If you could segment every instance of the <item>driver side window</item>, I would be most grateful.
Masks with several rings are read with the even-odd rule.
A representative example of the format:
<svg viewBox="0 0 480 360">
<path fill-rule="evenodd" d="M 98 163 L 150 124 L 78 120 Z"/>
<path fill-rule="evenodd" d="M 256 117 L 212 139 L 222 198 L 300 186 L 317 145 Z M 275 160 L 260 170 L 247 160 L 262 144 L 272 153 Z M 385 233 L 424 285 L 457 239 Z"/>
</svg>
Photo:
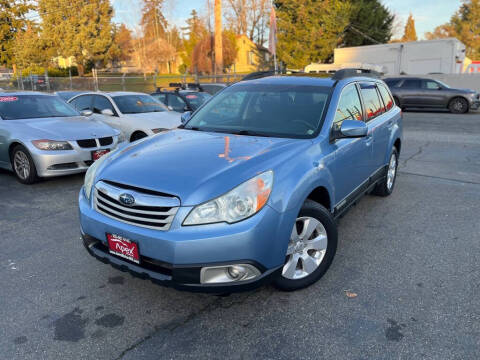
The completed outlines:
<svg viewBox="0 0 480 360">
<path fill-rule="evenodd" d="M 99 95 L 95 95 L 94 98 L 93 108 L 93 112 L 97 114 L 101 114 L 101 111 L 106 109 L 110 109 L 113 113 L 113 114 L 117 114 L 116 113 L 111 103 L 106 97 Z"/>
<path fill-rule="evenodd" d="M 344 88 L 339 101 L 336 112 L 334 120 L 334 126 L 339 129 L 344 120 L 357 120 L 362 121 L 362 109 L 360 100 L 356 85 L 355 84 L 351 84 Z"/>
<path fill-rule="evenodd" d="M 426 89 L 433 90 L 437 90 L 441 88 L 439 84 L 437 82 L 429 80 L 425 80 L 427 81 L 424 81 L 424 86 Z"/>
</svg>

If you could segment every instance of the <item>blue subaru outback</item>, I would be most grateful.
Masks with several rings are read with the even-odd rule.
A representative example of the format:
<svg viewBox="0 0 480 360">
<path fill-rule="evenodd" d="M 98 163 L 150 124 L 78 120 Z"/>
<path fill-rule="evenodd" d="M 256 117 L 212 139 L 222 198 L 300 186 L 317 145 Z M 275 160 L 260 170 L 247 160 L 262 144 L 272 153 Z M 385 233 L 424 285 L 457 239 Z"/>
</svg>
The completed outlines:
<svg viewBox="0 0 480 360">
<path fill-rule="evenodd" d="M 309 76 L 276 76 L 241 82 L 226 88 L 192 114 L 185 113 L 181 128 L 143 139 L 104 156 L 90 167 L 79 195 L 80 222 L 84 245 L 92 256 L 119 269 L 162 284 L 182 289 L 222 293 L 246 290 L 271 281 L 282 290 L 294 290 L 308 286 L 322 277 L 332 262 L 338 242 L 336 219 L 364 194 L 390 195 L 394 188 L 402 137 L 402 115 L 384 81 L 350 70 L 341 70 L 331 78 L 317 78 Z"/>
</svg>

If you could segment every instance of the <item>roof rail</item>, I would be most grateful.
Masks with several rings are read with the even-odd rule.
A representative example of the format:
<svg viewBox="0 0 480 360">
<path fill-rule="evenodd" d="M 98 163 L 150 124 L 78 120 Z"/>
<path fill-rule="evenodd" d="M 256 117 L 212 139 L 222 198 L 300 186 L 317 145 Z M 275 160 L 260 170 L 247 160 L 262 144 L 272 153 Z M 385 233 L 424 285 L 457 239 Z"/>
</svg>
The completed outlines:
<svg viewBox="0 0 480 360">
<path fill-rule="evenodd" d="M 347 68 L 345 69 L 341 69 L 335 72 L 336 73 L 332 76 L 332 80 L 340 80 L 352 77 L 357 77 L 361 76 L 363 77 L 380 78 L 381 74 L 381 73 L 374 70 L 369 69 L 353 68 Z"/>
</svg>

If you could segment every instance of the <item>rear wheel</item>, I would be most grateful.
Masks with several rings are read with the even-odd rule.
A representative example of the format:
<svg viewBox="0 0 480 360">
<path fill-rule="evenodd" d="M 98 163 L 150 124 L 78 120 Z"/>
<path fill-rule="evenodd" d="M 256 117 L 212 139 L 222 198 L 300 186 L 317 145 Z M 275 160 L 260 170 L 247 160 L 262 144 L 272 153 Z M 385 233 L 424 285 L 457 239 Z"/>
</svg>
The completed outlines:
<svg viewBox="0 0 480 360">
<path fill-rule="evenodd" d="M 37 174 L 35 165 L 33 160 L 27 149 L 22 145 L 16 145 L 11 154 L 11 164 L 18 181 L 24 184 L 30 184 L 34 183 L 37 179 Z"/>
<path fill-rule="evenodd" d="M 468 103 L 466 99 L 460 97 L 456 97 L 458 98 L 455 98 L 450 101 L 449 108 L 450 112 L 458 114 L 462 114 L 467 112 L 468 110 Z"/>
<path fill-rule="evenodd" d="M 133 142 L 141 139 L 147 137 L 147 134 L 144 133 L 140 131 L 136 131 L 138 132 L 133 133 L 131 137 L 130 142 Z"/>
<path fill-rule="evenodd" d="M 294 224 L 287 250 L 285 263 L 282 270 L 282 274 L 274 281 L 274 285 L 281 290 L 291 291 L 307 287 L 320 279 L 328 269 L 331 264 L 337 248 L 337 226 L 331 214 L 325 207 L 311 200 L 306 200 Z"/>
<path fill-rule="evenodd" d="M 393 191 L 396 179 L 397 172 L 398 166 L 398 150 L 394 147 L 391 154 L 386 174 L 384 178 L 381 182 L 377 184 L 373 191 L 373 194 L 381 196 L 389 196 Z"/>
</svg>

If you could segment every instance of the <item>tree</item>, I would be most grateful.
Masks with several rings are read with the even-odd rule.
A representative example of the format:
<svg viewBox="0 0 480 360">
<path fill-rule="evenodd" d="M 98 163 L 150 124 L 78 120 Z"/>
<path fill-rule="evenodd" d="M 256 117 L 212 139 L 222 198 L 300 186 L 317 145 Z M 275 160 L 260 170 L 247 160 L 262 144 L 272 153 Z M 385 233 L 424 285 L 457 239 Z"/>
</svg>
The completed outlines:
<svg viewBox="0 0 480 360">
<path fill-rule="evenodd" d="M 25 69 L 30 67 L 48 67 L 52 58 L 52 53 L 47 44 L 41 36 L 40 29 L 39 27 L 32 24 L 27 27 L 26 31 L 19 32 L 15 39 L 13 47 L 13 52 L 15 60 L 15 64 L 21 69 Z"/>
<path fill-rule="evenodd" d="M 190 18 L 186 20 L 187 26 L 181 29 L 185 32 L 185 38 L 183 42 L 183 46 L 182 59 L 184 64 L 186 65 L 187 69 L 191 69 L 193 53 L 196 46 L 200 40 L 208 36 L 207 28 L 205 24 L 198 16 L 197 12 L 193 9 L 190 16 Z"/>
<path fill-rule="evenodd" d="M 458 11 L 453 15 L 449 23 L 440 26 L 435 29 L 433 33 L 427 33 L 427 38 L 432 39 L 450 37 L 456 37 L 466 45 L 467 49 L 467 56 L 474 59 L 480 59 L 480 0 L 464 0 Z"/>
<path fill-rule="evenodd" d="M 165 0 L 144 0 L 144 5 L 142 11 L 142 16 L 140 24 L 142 28 L 144 38 L 148 42 L 157 40 L 161 38 L 165 38 L 165 35 L 167 31 L 168 24 L 162 12 L 162 7 Z"/>
<path fill-rule="evenodd" d="M 233 30 L 237 34 L 244 34 L 257 44 L 264 45 L 270 5 L 270 0 L 227 0 L 226 2 L 225 16 L 227 23 L 227 27 Z"/>
<path fill-rule="evenodd" d="M 131 31 L 127 28 L 125 24 L 122 24 L 115 29 L 114 42 L 115 46 L 118 51 L 112 58 L 116 61 L 127 61 L 131 59 L 134 50 L 134 46 Z"/>
<path fill-rule="evenodd" d="M 89 2 L 65 0 L 38 0 L 38 12 L 42 20 L 43 34 L 43 38 L 48 40 L 51 47 L 55 48 L 58 56 L 62 56 L 66 58 L 73 56 L 77 63 L 79 75 L 83 76 L 85 67 L 88 62 L 92 62 L 98 66 L 104 64 L 108 57 L 109 50 L 113 43 L 113 38 L 114 28 L 111 21 L 113 14 L 113 10 L 110 4 L 109 0 L 89 0 Z"/>
<path fill-rule="evenodd" d="M 415 27 L 415 22 L 413 17 L 411 13 L 408 18 L 406 23 L 403 38 L 402 36 L 401 41 L 406 42 L 416 41 L 418 40 Z"/>
<path fill-rule="evenodd" d="M 348 27 L 342 42 L 343 47 L 370 45 L 377 43 L 385 43 L 389 42 L 392 36 L 392 30 L 395 17 L 379 0 L 352 0 L 352 9 L 350 19 L 350 26 Z"/>
<path fill-rule="evenodd" d="M 350 2 L 339 0 L 275 0 L 277 11 L 278 41 L 277 51 L 279 59 L 289 67 L 302 68 L 312 62 L 324 62 L 332 58 L 334 48 L 341 44 L 345 29 L 349 23 L 352 9 Z"/>
<path fill-rule="evenodd" d="M 213 36 L 206 33 L 204 37 L 198 42 L 194 49 L 192 56 L 192 64 L 191 62 L 190 72 L 195 73 L 197 72 L 211 74 L 213 69 L 213 63 L 212 59 L 214 51 L 214 40 Z M 222 32 L 222 45 L 223 65 L 225 69 L 232 66 L 236 58 L 237 52 L 238 50 L 236 46 L 236 34 L 229 30 Z"/>
<path fill-rule="evenodd" d="M 0 0 L 0 64 L 7 66 L 12 66 L 15 64 L 14 49 L 14 43 L 17 35 L 27 30 L 27 26 L 32 23 L 26 19 L 25 16 L 33 7 L 29 1 L 25 0 Z"/>
</svg>

